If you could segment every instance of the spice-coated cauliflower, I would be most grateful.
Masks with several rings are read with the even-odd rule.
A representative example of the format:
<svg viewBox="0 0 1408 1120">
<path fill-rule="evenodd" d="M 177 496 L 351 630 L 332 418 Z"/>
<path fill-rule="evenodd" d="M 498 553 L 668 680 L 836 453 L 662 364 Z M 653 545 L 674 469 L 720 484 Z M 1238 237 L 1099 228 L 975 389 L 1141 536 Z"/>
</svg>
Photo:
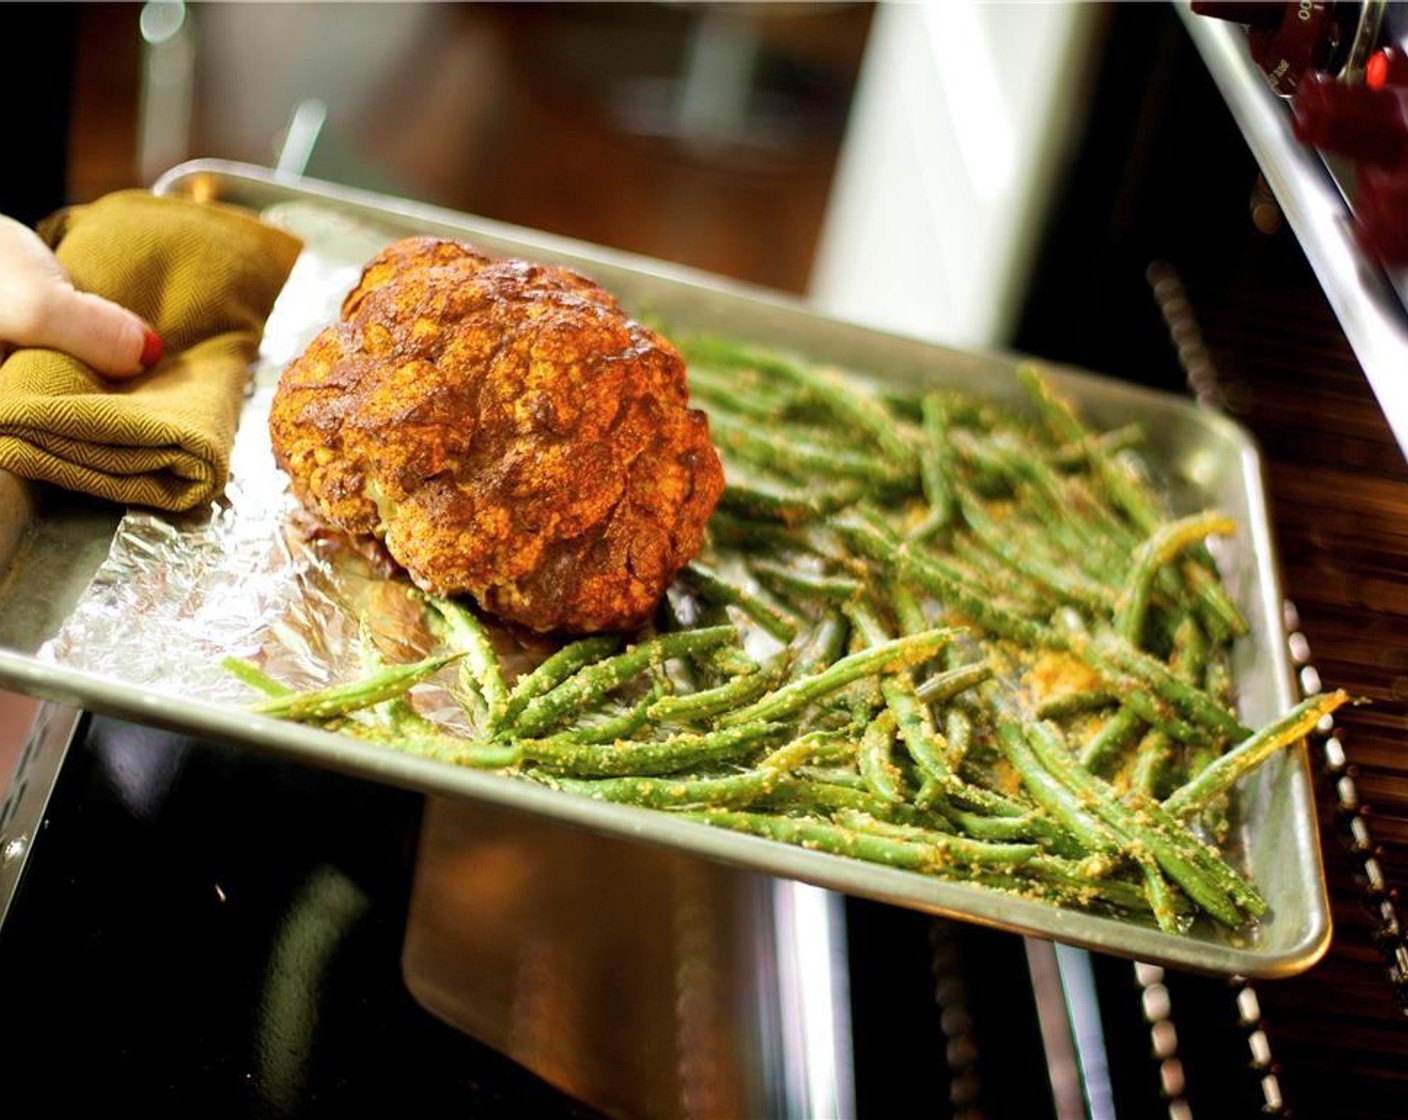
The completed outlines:
<svg viewBox="0 0 1408 1120">
<path fill-rule="evenodd" d="M 413 238 L 391 244 L 371 261 L 342 305 L 342 321 L 325 329 L 283 373 L 270 412 L 274 453 L 304 507 L 350 535 L 377 538 L 417 585 L 438 596 L 471 595 L 485 611 L 536 631 L 577 633 L 633 627 L 647 619 L 669 582 L 701 547 L 705 525 L 722 491 L 723 473 L 703 413 L 689 408 L 684 363 L 669 342 L 625 314 L 613 297 L 588 280 L 562 268 L 487 257 L 451 239 Z"/>
</svg>

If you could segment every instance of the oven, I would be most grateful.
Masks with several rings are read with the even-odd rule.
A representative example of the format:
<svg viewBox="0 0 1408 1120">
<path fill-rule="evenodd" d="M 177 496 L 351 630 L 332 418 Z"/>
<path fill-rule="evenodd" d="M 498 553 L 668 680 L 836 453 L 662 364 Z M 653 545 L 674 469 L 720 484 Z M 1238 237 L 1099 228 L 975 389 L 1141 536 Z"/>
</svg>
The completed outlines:
<svg viewBox="0 0 1408 1120">
<path fill-rule="evenodd" d="M 1243 425 L 1260 447 L 1281 588 L 1286 660 L 1302 695 L 1339 687 L 1371 700 L 1326 720 L 1307 744 L 1333 937 L 1321 960 L 1282 979 L 1203 975 L 764 875 L 727 872 L 616 836 L 527 821 L 509 805 L 466 815 L 439 799 L 289 757 L 50 700 L 39 706 L 0 811 L 0 993 L 8 1030 L 1 1099 L 75 1112 L 123 1103 L 155 1115 L 308 1116 L 459 1110 L 473 1116 L 1126 1117 L 1318 1116 L 1388 1118 L 1407 1112 L 1408 960 L 1397 890 L 1408 875 L 1408 567 L 1408 254 L 1399 256 L 1408 163 L 1366 152 L 1334 107 L 1307 124 L 1289 80 L 1328 65 L 1355 92 L 1406 87 L 1402 4 L 1318 4 L 1094 7 L 1068 27 L 1051 89 L 1065 76 L 1079 113 L 1021 205 L 1033 225 L 983 279 L 983 291 L 1020 291 L 1003 323 L 959 300 L 925 327 L 925 301 L 851 305 L 880 326 L 1024 352 L 1187 396 Z M 813 296 L 834 309 L 877 283 L 844 228 L 824 237 Z M 602 909 L 631 915 L 626 943 L 596 938 Z M 848 206 L 844 157 L 833 204 Z M 466 880 L 462 909 L 445 903 Z M 494 884 L 522 884 L 511 900 Z"/>
</svg>

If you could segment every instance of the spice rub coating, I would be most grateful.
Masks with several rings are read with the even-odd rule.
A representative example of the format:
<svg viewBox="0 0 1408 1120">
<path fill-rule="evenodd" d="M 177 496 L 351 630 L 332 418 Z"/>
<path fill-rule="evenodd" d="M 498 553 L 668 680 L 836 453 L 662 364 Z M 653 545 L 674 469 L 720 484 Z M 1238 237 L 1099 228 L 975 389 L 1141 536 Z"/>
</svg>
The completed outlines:
<svg viewBox="0 0 1408 1120">
<path fill-rule="evenodd" d="M 371 260 L 343 303 L 341 321 L 323 330 L 282 375 L 269 415 L 274 454 L 304 506 L 346 534 L 377 539 L 417 585 L 436 596 L 470 595 L 488 613 L 539 632 L 579 633 L 636 627 L 648 617 L 668 584 L 701 547 L 706 523 L 722 491 L 723 473 L 702 412 L 689 408 L 684 361 L 668 340 L 627 316 L 612 295 L 570 270 L 515 260 L 491 259 L 461 242 L 425 237 L 396 241 Z"/>
</svg>

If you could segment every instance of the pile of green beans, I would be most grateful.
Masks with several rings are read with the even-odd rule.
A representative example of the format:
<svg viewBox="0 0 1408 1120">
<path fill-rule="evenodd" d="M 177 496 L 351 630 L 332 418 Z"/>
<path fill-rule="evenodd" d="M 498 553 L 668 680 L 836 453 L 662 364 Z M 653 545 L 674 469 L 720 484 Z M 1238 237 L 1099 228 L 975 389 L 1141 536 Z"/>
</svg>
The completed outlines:
<svg viewBox="0 0 1408 1120">
<path fill-rule="evenodd" d="M 948 389 L 913 398 L 880 396 L 849 375 L 723 338 L 676 336 L 729 479 L 703 554 L 683 571 L 644 632 L 571 640 L 516 679 L 503 670 L 492 627 L 462 605 L 421 595 L 437 651 L 413 665 L 369 664 L 361 680 L 296 694 L 243 661 L 227 666 L 266 696 L 254 709 L 359 735 L 384 747 L 513 774 L 583 796 L 675 813 L 702 824 L 1182 931 L 1200 918 L 1237 930 L 1264 914 L 1265 900 L 1227 856 L 1233 789 L 1250 770 L 1301 738 L 1348 698 L 1341 691 L 1311 697 L 1265 727 L 1246 727 L 1236 713 L 1229 654 L 1248 627 L 1220 579 L 1206 542 L 1238 528 L 1216 509 L 1172 517 L 1136 457 L 1137 428 L 1095 433 L 1033 365 L 1017 369 L 1031 408 L 1005 409 Z M 467 725 L 456 731 L 421 714 L 415 702 L 427 680 L 445 677 Z"/>
</svg>

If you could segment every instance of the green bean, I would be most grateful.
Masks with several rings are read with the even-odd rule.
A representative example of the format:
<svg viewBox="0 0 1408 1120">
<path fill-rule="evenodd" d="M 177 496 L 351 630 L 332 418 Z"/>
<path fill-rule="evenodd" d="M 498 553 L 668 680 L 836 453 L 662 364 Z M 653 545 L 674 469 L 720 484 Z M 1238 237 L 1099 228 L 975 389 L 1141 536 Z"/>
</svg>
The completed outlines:
<svg viewBox="0 0 1408 1120">
<path fill-rule="evenodd" d="M 1051 462 L 1057 466 L 1068 469 L 1076 469 L 1089 466 L 1090 458 L 1088 446 L 1094 445 L 1097 454 L 1111 455 L 1134 448 L 1144 441 L 1145 435 L 1141 426 L 1136 423 L 1129 423 L 1116 428 L 1089 435 L 1085 441 L 1078 445 L 1068 444 L 1054 448 L 1050 453 Z"/>
<path fill-rule="evenodd" d="M 530 701 L 547 692 L 582 668 L 610 655 L 620 648 L 623 640 L 619 634 L 593 636 L 577 640 L 562 647 L 549 656 L 530 672 L 517 678 L 506 699 L 506 722 L 512 723 Z"/>
<path fill-rule="evenodd" d="M 413 734 L 391 737 L 381 744 L 397 751 L 456 765 L 484 769 L 503 770 L 517 766 L 521 760 L 521 752 L 516 744 L 485 740 L 467 740 L 439 734 L 417 732 Z"/>
<path fill-rule="evenodd" d="M 699 664 L 713 670 L 716 676 L 721 674 L 725 681 L 757 673 L 761 666 L 740 645 L 728 644 L 698 655 L 694 658 Z M 711 609 L 701 612 L 699 619 L 700 626 L 733 625 L 725 609 L 719 607 L 717 616 Z"/>
<path fill-rule="evenodd" d="M 1170 738 L 1182 743 L 1193 744 L 1205 741 L 1210 734 L 1206 727 L 1195 726 L 1180 717 L 1176 710 L 1162 697 L 1139 687 L 1132 679 L 1121 679 L 1123 704 L 1142 721 Z"/>
<path fill-rule="evenodd" d="M 973 734 L 972 720 L 959 706 L 951 706 L 944 713 L 944 724 L 943 733 L 947 748 L 944 760 L 949 769 L 957 773 L 967 756 L 972 742 Z"/>
<path fill-rule="evenodd" d="M 1164 933 L 1179 933 L 1179 920 L 1175 901 L 1176 895 L 1170 888 L 1162 873 L 1157 860 L 1141 852 L 1135 855 L 1135 860 L 1144 878 L 1146 899 L 1158 926 Z"/>
<path fill-rule="evenodd" d="M 459 660 L 464 654 L 458 652 L 432 656 L 413 663 L 393 666 L 361 679 L 309 692 L 289 693 L 271 697 L 252 706 L 251 711 L 297 721 L 322 720 L 370 707 L 400 694 L 432 675 L 443 667 Z"/>
<path fill-rule="evenodd" d="M 824 822 L 740 812 L 706 812 L 688 813 L 689 819 L 713 826 L 744 832 L 815 850 L 856 858 L 874 863 L 939 875 L 954 864 L 1007 864 L 1031 858 L 1037 850 L 1034 845 L 996 845 L 954 837 L 917 842 L 867 834 Z"/>
<path fill-rule="evenodd" d="M 825 551 L 814 538 L 805 531 L 805 527 L 790 527 L 774 522 L 741 517 L 717 508 L 708 523 L 709 537 L 716 545 L 750 551 L 759 551 L 770 555 L 821 553 Z"/>
<path fill-rule="evenodd" d="M 1145 796 L 1162 797 L 1171 781 L 1176 749 L 1173 737 L 1165 730 L 1155 729 L 1146 734 L 1136 750 L 1131 778 L 1131 787 Z M 1187 615 L 1180 622 L 1174 633 L 1174 646 L 1169 663 L 1178 678 L 1195 685 L 1202 679 L 1206 654 L 1201 627 L 1193 616 Z M 1205 735 L 1190 741 L 1185 739 L 1185 754 L 1210 743 Z"/>
<path fill-rule="evenodd" d="M 509 728 L 519 737 L 533 736 L 578 712 L 648 668 L 660 665 L 673 658 L 704 652 L 738 640 L 737 632 L 730 624 L 661 635 L 644 641 L 622 653 L 586 665 L 554 687 L 528 701 Z"/>
<path fill-rule="evenodd" d="M 918 806 L 932 810 L 965 833 L 979 839 L 1002 841 L 1039 841 L 1050 834 L 1050 821 L 1031 812 L 1020 816 L 990 816 L 954 806 L 946 798 L 945 783 L 931 779 L 926 781 L 914 800 Z"/>
<path fill-rule="evenodd" d="M 827 610 L 819 622 L 801 646 L 793 663 L 790 679 L 796 681 L 810 678 L 836 662 L 843 656 L 850 631 L 849 622 L 840 610 Z"/>
<path fill-rule="evenodd" d="M 988 598 L 982 589 L 973 586 L 936 559 L 916 554 L 905 545 L 894 546 L 872 525 L 849 513 L 832 519 L 830 523 L 850 545 L 891 573 L 915 583 L 954 608 L 984 630 L 1032 646 L 1055 645 L 1060 639 L 1054 632 L 1039 624 L 1013 614 Z"/>
<path fill-rule="evenodd" d="M 794 681 L 769 693 L 753 703 L 726 715 L 720 721 L 723 726 L 732 726 L 750 721 L 786 719 L 798 713 L 819 699 L 855 681 L 879 672 L 892 671 L 925 659 L 951 640 L 959 632 L 950 628 L 941 628 L 894 640 L 849 654 L 820 672 Z"/>
<path fill-rule="evenodd" d="M 1152 501 L 1144 492 L 1140 481 L 1114 456 L 1108 455 L 1100 448 L 1068 402 L 1056 392 L 1047 380 L 1033 364 L 1025 363 L 1017 367 L 1017 379 L 1026 388 L 1051 432 L 1061 442 L 1082 448 L 1093 473 L 1101 482 L 1113 503 L 1125 512 L 1143 532 L 1152 533 L 1161 518 Z"/>
<path fill-rule="evenodd" d="M 1015 536 L 994 520 L 971 494 L 961 492 L 959 502 L 966 523 L 981 546 L 999 561 L 1039 587 L 1064 601 L 1102 612 L 1112 604 L 1113 596 L 1108 588 L 1093 582 L 1079 572 L 1054 561 L 1028 541 Z"/>
<path fill-rule="evenodd" d="M 1093 772 L 1103 768 L 1110 757 L 1120 752 L 1139 736 L 1144 723 L 1130 708 L 1121 707 L 1087 740 L 1079 755 L 1080 765 Z"/>
<path fill-rule="evenodd" d="M 929 705 L 947 703 L 957 696 L 983 683 L 992 677 L 992 667 L 985 662 L 976 662 L 947 669 L 928 678 L 917 686 L 916 695 L 920 702 Z"/>
<path fill-rule="evenodd" d="M 1137 813 L 1122 804 L 1105 783 L 1079 766 L 1054 724 L 1040 723 L 1033 726 L 1028 741 L 1041 766 L 1087 802 L 1103 824 L 1131 837 L 1127 843 L 1136 843 L 1210 915 L 1233 928 L 1243 923 L 1239 906 L 1255 916 L 1264 910 L 1264 902 L 1221 859 L 1189 835 L 1153 802 L 1144 802 Z"/>
<path fill-rule="evenodd" d="M 884 586 L 884 592 L 898 627 L 899 635 L 911 635 L 929 629 L 933 624 L 926 615 L 919 599 L 910 588 L 901 582 L 892 580 Z"/>
<path fill-rule="evenodd" d="M 1086 908 L 1103 907 L 1121 914 L 1148 914 L 1148 900 L 1139 887 L 1119 879 L 1095 878 L 1083 873 L 1079 864 L 1072 864 L 1057 857 L 1038 855 L 1022 865 L 1018 872 L 1003 874 L 984 869 L 972 877 L 972 881 L 990 889 L 1064 905 L 1075 904 Z"/>
<path fill-rule="evenodd" d="M 1173 648 L 1169 659 L 1171 668 L 1185 681 L 1196 684 L 1202 683 L 1206 676 L 1209 653 L 1207 638 L 1201 625 L 1192 615 L 1185 615 L 1176 626 L 1173 639 Z M 1211 692 L 1215 699 L 1221 699 Z"/>
<path fill-rule="evenodd" d="M 955 778 L 946 762 L 947 744 L 937 730 L 927 706 L 920 701 L 909 673 L 898 673 L 886 678 L 880 685 L 891 721 L 908 753 L 924 777 L 951 780 Z M 890 640 L 890 635 L 869 605 L 858 601 L 852 605 L 849 612 L 855 627 L 872 646 Z M 900 793 L 896 781 L 885 782 L 887 771 L 874 772 L 864 764 L 872 755 L 865 750 L 874 729 L 873 724 L 862 744 L 862 773 L 869 776 L 877 793 L 898 798 Z M 924 620 L 915 617 L 914 604 L 901 609 L 911 625 L 919 625 Z M 888 761 L 888 743 L 885 748 Z"/>
<path fill-rule="evenodd" d="M 1144 617 L 1155 576 L 1180 553 L 1201 542 L 1211 535 L 1230 535 L 1236 531 L 1235 521 L 1218 512 L 1208 511 L 1160 525 L 1136 551 L 1134 565 L 1115 611 L 1115 626 L 1124 639 L 1136 647 L 1141 644 L 1144 627 Z"/>
<path fill-rule="evenodd" d="M 421 738 L 437 736 L 443 734 L 443 730 L 438 724 L 422 715 L 412 704 L 407 695 L 403 694 L 384 702 L 380 707 L 388 730 L 394 738 Z"/>
<path fill-rule="evenodd" d="M 1039 719 L 1063 719 L 1109 708 L 1119 703 L 1119 695 L 1117 691 L 1107 688 L 1087 688 L 1073 690 L 1046 697 L 1037 705 L 1034 714 Z"/>
<path fill-rule="evenodd" d="M 962 794 L 972 789 L 952 780 L 927 779 L 913 801 L 918 807 L 932 811 L 966 834 L 978 839 L 997 841 L 1032 841 L 1059 855 L 1081 858 L 1089 854 L 1088 850 L 1054 821 L 1034 810 L 1024 811 L 1015 806 L 1016 815 L 1005 815 L 962 808 L 955 800 L 962 801 Z"/>
<path fill-rule="evenodd" d="M 699 692 L 663 696 L 649 708 L 649 718 L 664 723 L 689 723 L 711 719 L 755 699 L 783 679 L 791 665 L 790 651 L 783 651 L 752 672 L 740 675 L 723 684 Z"/>
<path fill-rule="evenodd" d="M 795 622 L 748 590 L 730 582 L 699 561 L 694 561 L 686 565 L 681 576 L 688 585 L 709 602 L 737 607 L 768 633 L 782 642 L 790 642 L 797 634 L 797 626 Z"/>
<path fill-rule="evenodd" d="M 1144 796 L 1157 797 L 1166 780 L 1174 753 L 1174 741 L 1167 733 L 1157 730 L 1152 730 L 1144 735 L 1135 751 L 1133 768 L 1130 778 L 1131 788 Z"/>
<path fill-rule="evenodd" d="M 501 668 L 491 639 L 484 625 L 473 613 L 453 601 L 426 595 L 426 602 L 443 623 L 447 641 L 451 648 L 465 653 L 459 669 L 463 682 L 476 688 L 487 709 L 488 724 L 491 731 L 501 727 L 507 715 L 507 690 Z"/>
<path fill-rule="evenodd" d="M 765 391 L 756 378 L 740 379 L 711 369 L 707 366 L 691 363 L 688 375 L 690 392 L 702 399 L 711 415 L 718 409 L 766 422 L 774 421 L 794 404 L 793 394 Z"/>
<path fill-rule="evenodd" d="M 878 796 L 888 801 L 899 802 L 904 800 L 899 771 L 893 760 L 892 755 L 896 735 L 895 720 L 892 712 L 886 711 L 877 716 L 866 730 L 862 738 L 858 761 L 861 775 L 869 789 Z"/>
<path fill-rule="evenodd" d="M 1200 617 L 1214 634 L 1227 638 L 1241 638 L 1249 633 L 1248 623 L 1213 570 L 1214 566 L 1204 547 L 1182 566 L 1183 580 L 1196 596 Z"/>
<path fill-rule="evenodd" d="M 987 439 L 987 450 L 1009 474 L 1014 492 L 1026 501 L 1071 554 L 1102 558 L 1101 571 L 1107 570 L 1114 552 L 1124 553 L 1119 526 L 1104 516 L 1105 510 L 1098 502 L 1081 502 L 1082 492 L 1077 480 L 1059 474 L 1047 464 L 1027 453 L 1027 442 L 1008 433 L 997 433 Z"/>
<path fill-rule="evenodd" d="M 609 743 L 635 736 L 650 720 L 651 709 L 664 694 L 667 687 L 665 680 L 656 680 L 646 695 L 633 704 L 620 711 L 594 722 L 579 721 L 576 725 L 560 734 L 560 740 L 584 743 Z"/>
<path fill-rule="evenodd" d="M 1030 843 L 986 841 L 912 824 L 900 824 L 883 820 L 855 810 L 841 810 L 833 819 L 838 826 L 860 832 L 872 832 L 879 835 L 917 843 L 941 845 L 956 851 L 968 854 L 970 862 L 996 863 L 1026 863 L 1039 853 L 1039 846 Z"/>
<path fill-rule="evenodd" d="M 1095 816 L 1054 776 L 1040 764 L 1021 725 L 1015 719 L 1000 717 L 998 727 L 998 742 L 1034 800 L 1063 826 L 1082 847 L 1090 852 L 1119 853 L 1123 849 L 1104 823 Z"/>
<path fill-rule="evenodd" d="M 1069 403 L 1059 397 L 1034 366 L 1025 365 L 1018 368 L 1018 377 L 1032 396 L 1051 430 L 1066 443 L 1079 445 L 1084 448 L 1093 474 L 1100 482 L 1114 505 L 1122 509 L 1139 529 L 1147 534 L 1153 533 L 1162 520 L 1160 511 L 1148 492 L 1141 475 L 1131 467 L 1122 455 L 1107 453 L 1079 421 Z M 1205 547 L 1194 553 L 1201 576 L 1194 576 L 1200 603 L 1205 605 L 1204 621 L 1224 625 L 1231 636 L 1241 636 L 1248 632 L 1245 619 L 1210 570 L 1214 567 Z"/>
<path fill-rule="evenodd" d="M 1220 734 L 1241 738 L 1251 734 L 1229 711 L 1195 685 L 1182 680 L 1165 664 L 1132 646 L 1116 634 L 1107 632 L 1094 635 L 1089 642 L 1077 641 L 1070 648 L 1097 669 L 1110 666 L 1139 680 L 1193 721 Z"/>
<path fill-rule="evenodd" d="M 1160 925 L 1166 927 L 1173 910 L 1161 872 L 1167 872 L 1199 906 L 1216 919 L 1234 928 L 1242 924 L 1242 916 L 1235 902 L 1195 862 L 1156 831 L 1139 827 L 1133 819 L 1119 811 L 1118 802 L 1086 793 L 1085 799 L 1092 802 L 1092 811 L 1104 827 L 1112 831 L 1120 847 L 1134 859 L 1145 879 L 1148 900 Z M 1060 771 L 1058 780 L 1074 793 L 1078 787 L 1067 771 Z"/>
<path fill-rule="evenodd" d="M 762 583 L 790 597 L 805 600 L 842 604 L 858 597 L 863 586 L 859 580 L 843 575 L 821 575 L 763 560 L 752 560 L 749 567 Z"/>
<path fill-rule="evenodd" d="M 558 777 L 552 783 L 563 789 L 596 799 L 660 809 L 743 807 L 752 805 L 765 798 L 780 784 L 791 780 L 781 771 L 760 769 L 717 778 L 631 777 L 586 780 Z"/>
<path fill-rule="evenodd" d="M 777 787 L 763 802 L 768 808 L 794 814 L 828 815 L 845 810 L 856 810 L 877 817 L 908 822 L 923 819 L 922 813 L 908 804 L 888 801 L 867 789 L 858 775 L 851 775 L 859 784 L 844 784 L 837 781 L 821 780 L 804 772 L 793 782 Z"/>
<path fill-rule="evenodd" d="M 1326 716 L 1348 701 L 1348 695 L 1342 690 L 1307 697 L 1285 715 L 1250 735 L 1234 748 L 1223 755 L 1163 801 L 1163 810 L 1174 817 L 1183 817 L 1199 811 L 1220 794 L 1229 790 L 1243 776 L 1279 750 L 1300 740 Z"/>
<path fill-rule="evenodd" d="M 930 392 L 921 401 L 922 426 L 925 442 L 919 453 L 920 474 L 922 489 L 929 508 L 926 517 L 910 535 L 912 539 L 926 541 L 949 527 L 952 522 L 955 504 L 953 481 L 954 470 L 948 442 L 949 410 L 943 397 Z"/>
<path fill-rule="evenodd" d="M 711 420 L 711 433 L 717 446 L 727 454 L 798 479 L 804 479 L 815 475 L 834 480 L 856 480 L 876 486 L 893 487 L 902 477 L 885 460 L 864 452 L 845 450 L 819 442 L 820 432 L 814 435 L 794 429 L 761 431 L 740 420 L 716 414 Z"/>
<path fill-rule="evenodd" d="M 284 697 L 292 694 L 294 690 L 269 676 L 250 661 L 230 656 L 221 659 L 220 665 L 238 679 L 270 697 Z"/>
<path fill-rule="evenodd" d="M 757 763 L 757 768 L 792 771 L 811 763 L 854 761 L 856 754 L 856 746 L 853 738 L 844 733 L 829 731 L 812 731 L 778 748 Z"/>
<path fill-rule="evenodd" d="M 697 336 L 681 343 L 681 348 L 692 360 L 734 368 L 754 369 L 790 384 L 794 389 L 826 410 L 842 431 L 856 430 L 866 433 L 884 455 L 899 468 L 911 472 L 917 469 L 915 451 L 901 433 L 893 418 L 883 405 L 842 379 L 788 359 L 779 353 L 744 347 L 726 340 Z"/>
<path fill-rule="evenodd" d="M 608 744 L 583 743 L 568 733 L 540 739 L 515 740 L 524 760 L 550 772 L 579 777 L 655 776 L 673 773 L 703 764 L 727 762 L 754 749 L 760 742 L 786 733 L 787 728 L 779 724 L 758 721 L 705 733 L 685 732 L 660 740 L 621 740 Z"/>
<path fill-rule="evenodd" d="M 856 500 L 864 491 L 863 486 L 853 482 L 845 482 L 819 490 L 812 488 L 802 490 L 771 483 L 743 482 L 731 477 L 726 483 L 719 502 L 719 508 L 732 511 L 744 517 L 778 521 L 789 527 L 816 521 Z"/>
</svg>

